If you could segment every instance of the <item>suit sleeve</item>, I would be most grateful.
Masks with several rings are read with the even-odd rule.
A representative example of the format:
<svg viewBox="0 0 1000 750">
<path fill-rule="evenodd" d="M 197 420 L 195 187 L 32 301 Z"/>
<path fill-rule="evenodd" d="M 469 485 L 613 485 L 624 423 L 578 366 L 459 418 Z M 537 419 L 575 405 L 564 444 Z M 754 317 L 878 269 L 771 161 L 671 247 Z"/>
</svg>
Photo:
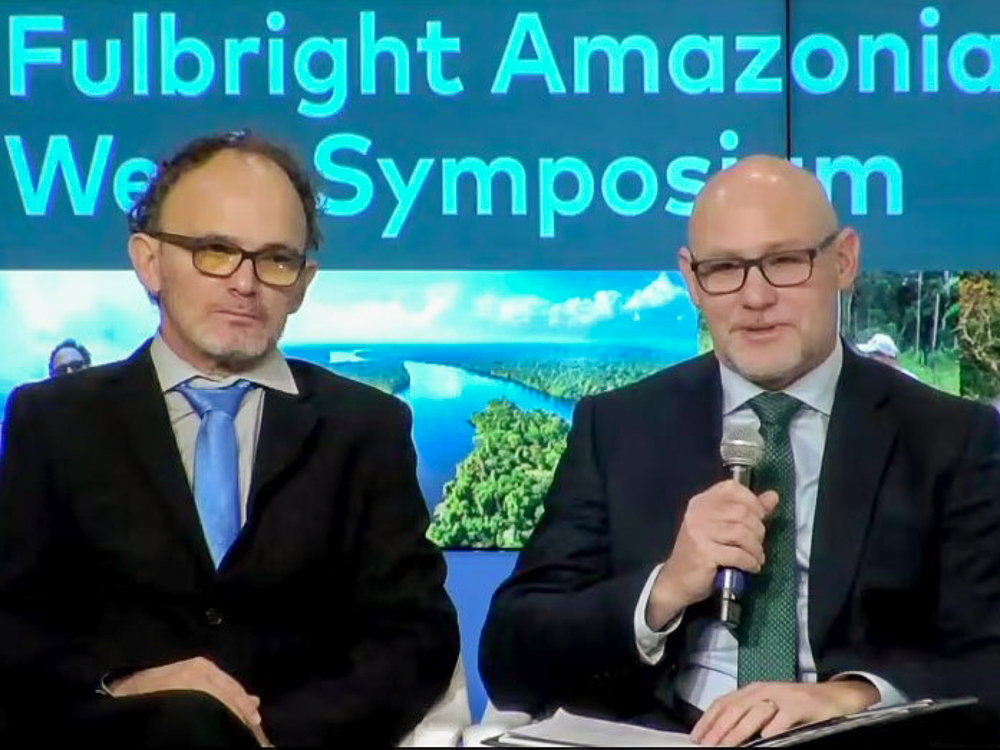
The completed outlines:
<svg viewBox="0 0 1000 750">
<path fill-rule="evenodd" d="M 91 616 L 92 589 L 74 577 L 76 551 L 65 514 L 60 512 L 46 440 L 45 411 L 32 401 L 34 394 L 19 388 L 8 398 L 0 456 L 0 667 L 9 705 L 26 696 L 42 694 L 49 703 L 92 696 L 106 671 L 120 666 L 114 646 L 96 635 L 95 618 Z"/>
<path fill-rule="evenodd" d="M 545 502 L 544 516 L 520 556 L 511 578 L 499 587 L 492 601 L 480 644 L 480 670 L 491 698 L 497 706 L 539 714 L 556 705 L 611 714 L 632 713 L 652 696 L 651 682 L 661 669 L 643 662 L 637 649 L 634 619 L 636 606 L 650 573 L 648 569 L 620 572 L 612 567 L 608 504 L 595 437 L 598 430 L 595 402 L 584 398 L 577 407 L 567 444 Z M 674 648 L 668 638 L 668 662 Z"/>
<path fill-rule="evenodd" d="M 858 670 L 871 672 L 885 679 L 912 699 L 977 696 L 985 706 L 1000 716 L 1000 685 L 995 676 L 1000 673 L 1000 428 L 994 410 L 977 407 L 964 440 L 963 460 L 948 482 L 939 507 L 937 555 L 936 605 L 934 609 L 934 643 L 925 650 L 907 649 L 883 649 L 831 655 L 823 670 L 829 673 Z M 907 622 L 899 622 L 899 629 L 907 628 Z"/>
<path fill-rule="evenodd" d="M 420 721 L 425 712 L 442 696 L 457 663 L 459 642 L 456 614 L 444 588 L 445 566 L 442 554 L 427 539 L 428 513 L 416 479 L 416 458 L 410 435 L 410 413 L 401 405 L 372 437 L 369 450 L 358 450 L 356 469 L 365 488 L 354 531 L 356 546 L 347 563 L 356 568 L 353 597 L 342 609 L 342 617 L 353 619 L 348 671 L 332 678 L 310 682 L 266 700 L 261 708 L 265 731 L 277 745 L 327 745 L 356 740 L 367 746 L 394 744 Z"/>
</svg>

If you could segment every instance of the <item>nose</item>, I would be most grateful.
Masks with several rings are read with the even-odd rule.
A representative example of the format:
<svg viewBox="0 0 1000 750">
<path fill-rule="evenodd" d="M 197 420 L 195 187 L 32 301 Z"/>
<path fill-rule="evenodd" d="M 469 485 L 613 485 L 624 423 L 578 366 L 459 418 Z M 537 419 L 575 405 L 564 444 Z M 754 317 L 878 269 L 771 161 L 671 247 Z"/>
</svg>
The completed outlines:
<svg viewBox="0 0 1000 750">
<path fill-rule="evenodd" d="M 777 298 L 777 290 L 767 281 L 759 267 L 751 267 L 748 271 L 747 279 L 741 292 L 741 300 L 746 307 L 754 309 L 765 308 L 774 304 Z"/>
<path fill-rule="evenodd" d="M 258 282 L 255 273 L 252 262 L 250 258 L 243 258 L 240 264 L 229 278 L 230 287 L 240 294 L 245 295 L 250 295 L 256 291 Z"/>
</svg>

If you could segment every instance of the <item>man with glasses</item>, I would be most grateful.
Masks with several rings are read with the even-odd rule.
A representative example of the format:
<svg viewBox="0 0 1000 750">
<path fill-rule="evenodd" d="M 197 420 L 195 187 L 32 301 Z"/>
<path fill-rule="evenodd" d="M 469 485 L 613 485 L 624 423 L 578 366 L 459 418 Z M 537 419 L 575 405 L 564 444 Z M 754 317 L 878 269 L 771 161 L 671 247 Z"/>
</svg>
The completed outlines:
<svg viewBox="0 0 1000 750">
<path fill-rule="evenodd" d="M 85 369 L 91 365 L 91 357 L 89 351 L 81 344 L 72 339 L 67 339 L 56 346 L 50 354 L 48 369 L 51 378 Z"/>
<path fill-rule="evenodd" d="M 127 360 L 16 390 L 7 402 L 0 484 L 0 698 L 10 745 L 251 745 L 389 744 L 400 740 L 444 691 L 457 661 L 458 635 L 454 610 L 444 590 L 444 558 L 426 539 L 427 511 L 416 480 L 409 411 L 392 397 L 303 362 L 285 360 L 276 347 L 287 317 L 298 309 L 317 269 L 314 253 L 319 243 L 315 194 L 292 155 L 260 137 L 238 133 L 197 139 L 163 164 L 130 216 L 128 251 L 137 276 L 161 313 L 158 333 Z"/>
<path fill-rule="evenodd" d="M 988 408 L 935 391 L 845 348 L 838 334 L 839 294 L 850 287 L 858 270 L 859 240 L 853 229 L 842 227 L 816 178 L 779 158 L 750 157 L 710 179 L 696 200 L 679 261 L 688 289 L 710 328 L 715 351 L 664 371 L 631 386 L 581 401 L 538 528 L 492 602 L 480 649 L 481 671 L 496 705 L 539 714 L 557 705 L 619 718 L 680 724 L 702 745 L 738 744 L 759 734 L 768 737 L 794 726 L 906 700 L 972 695 L 994 710 L 1000 707 L 1000 522 L 1000 470 L 996 417 Z M 754 445 L 760 435 L 750 488 L 728 478 L 719 454 L 724 434 Z M 718 574 L 727 568 L 748 574 L 739 618 L 725 619 L 716 592 Z"/>
</svg>

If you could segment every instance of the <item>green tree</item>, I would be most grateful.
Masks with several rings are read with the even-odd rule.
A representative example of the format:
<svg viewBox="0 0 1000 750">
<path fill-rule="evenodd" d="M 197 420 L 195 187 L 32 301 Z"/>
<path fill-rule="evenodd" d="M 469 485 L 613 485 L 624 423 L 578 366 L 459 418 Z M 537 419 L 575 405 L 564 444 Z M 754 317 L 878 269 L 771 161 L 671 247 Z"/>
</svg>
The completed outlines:
<svg viewBox="0 0 1000 750">
<path fill-rule="evenodd" d="M 435 543 L 443 547 L 519 548 L 526 542 L 542 514 L 544 497 L 563 449 L 569 428 L 565 421 L 541 410 L 524 411 L 508 400 L 492 400 L 484 410 L 473 415 L 471 421 L 475 429 L 473 451 L 456 466 L 456 477 L 445 485 L 443 498 L 436 508 L 428 536 Z"/>
<path fill-rule="evenodd" d="M 966 397 L 980 399 L 994 399 L 1000 392 L 1000 275 L 993 273 L 969 273 L 962 275 L 959 285 L 961 302 L 955 331 L 959 341 L 960 361 L 961 393 Z"/>
</svg>

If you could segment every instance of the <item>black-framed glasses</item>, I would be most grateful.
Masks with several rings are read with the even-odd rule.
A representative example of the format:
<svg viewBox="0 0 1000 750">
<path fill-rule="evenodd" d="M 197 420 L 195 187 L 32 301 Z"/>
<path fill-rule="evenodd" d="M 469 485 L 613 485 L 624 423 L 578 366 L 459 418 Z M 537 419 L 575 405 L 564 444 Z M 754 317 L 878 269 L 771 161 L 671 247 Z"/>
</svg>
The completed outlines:
<svg viewBox="0 0 1000 750">
<path fill-rule="evenodd" d="M 772 286 L 780 288 L 797 286 L 805 283 L 812 277 L 814 261 L 818 253 L 830 246 L 840 234 L 839 229 L 826 236 L 816 247 L 784 250 L 768 253 L 754 259 L 726 258 L 692 261 L 690 265 L 700 287 L 708 295 L 723 295 L 738 292 L 744 287 L 751 268 L 757 267 L 766 281 Z"/>
<path fill-rule="evenodd" d="M 269 245 L 255 251 L 249 251 L 226 239 L 212 236 L 195 237 L 159 231 L 147 231 L 150 236 L 191 252 L 193 264 L 197 270 L 206 275 L 223 278 L 231 276 L 242 264 L 245 259 L 250 259 L 257 279 L 264 284 L 279 287 L 289 287 L 297 282 L 306 264 L 306 256 L 304 251 L 281 245 Z"/>
</svg>

